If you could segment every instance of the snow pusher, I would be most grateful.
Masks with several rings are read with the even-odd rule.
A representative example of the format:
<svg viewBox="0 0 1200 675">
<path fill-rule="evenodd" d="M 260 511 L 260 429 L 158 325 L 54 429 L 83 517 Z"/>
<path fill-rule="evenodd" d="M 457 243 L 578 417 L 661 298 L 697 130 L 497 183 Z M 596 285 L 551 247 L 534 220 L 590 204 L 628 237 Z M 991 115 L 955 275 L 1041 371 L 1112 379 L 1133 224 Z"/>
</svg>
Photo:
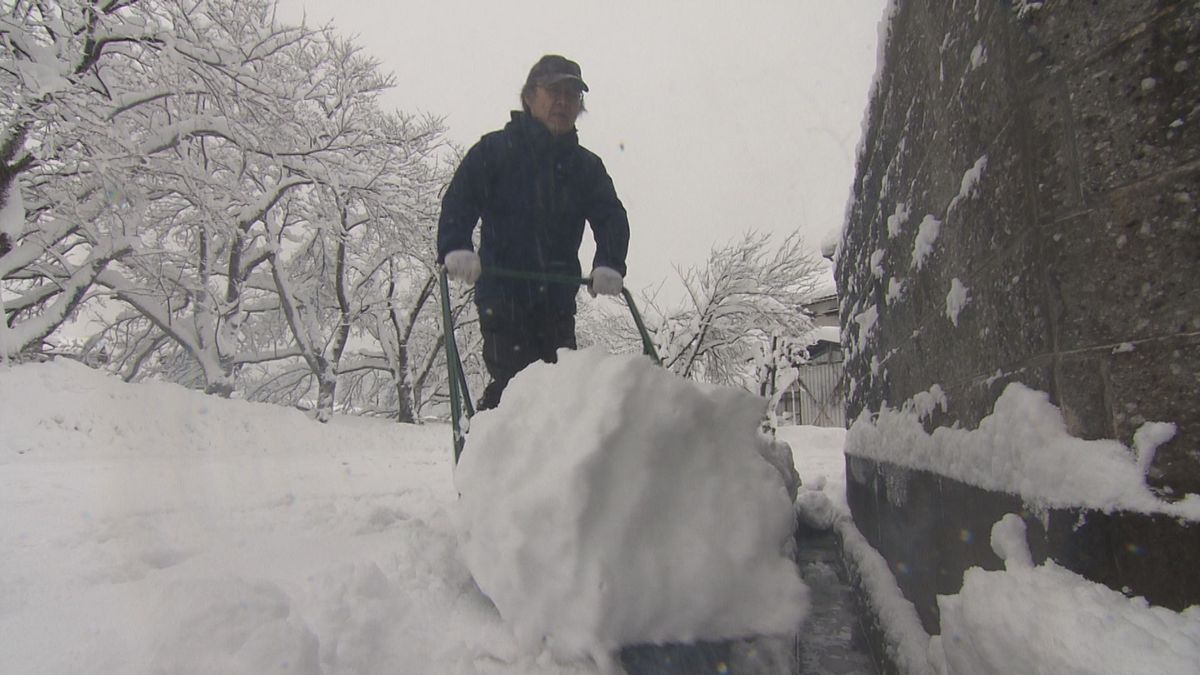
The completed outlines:
<svg viewBox="0 0 1200 675">
<path fill-rule="evenodd" d="M 451 307 L 447 273 L 444 265 L 439 272 L 440 297 L 444 331 L 444 346 L 447 366 L 453 435 L 453 454 L 456 465 L 465 445 L 467 424 L 475 412 L 454 334 L 454 325 Z M 541 273 L 535 273 L 497 268 L 484 268 L 481 274 L 520 280 L 578 286 L 587 286 L 592 281 L 588 278 Z M 662 365 L 652 340 L 633 299 L 628 289 L 624 287 L 622 294 L 640 335 L 644 354 L 650 357 L 657 364 Z"/>
<path fill-rule="evenodd" d="M 773 444 L 760 433 L 761 399 L 740 389 L 703 386 L 667 373 L 629 290 L 621 291 L 649 359 L 585 349 L 562 355 L 553 369 L 533 366 L 506 389 L 505 404 L 468 426 L 475 412 L 455 337 L 448 279 L 444 268 L 439 277 L 452 421 L 455 483 L 460 495 L 453 514 L 460 539 L 460 554 L 480 590 L 510 625 L 520 643 L 554 634 L 543 644 L 569 660 L 589 654 L 602 672 L 635 675 L 678 675 L 698 673 L 769 675 L 798 672 L 798 630 L 808 595 L 797 574 L 795 548 L 782 543 L 795 535 L 792 507 L 796 494 L 758 444 Z M 590 279 L 489 268 L 482 274 L 534 282 L 585 286 Z M 468 434 L 487 452 L 463 453 Z M 595 643 L 580 639 L 576 629 L 605 638 Z M 746 619 L 751 612 L 771 619 Z"/>
</svg>

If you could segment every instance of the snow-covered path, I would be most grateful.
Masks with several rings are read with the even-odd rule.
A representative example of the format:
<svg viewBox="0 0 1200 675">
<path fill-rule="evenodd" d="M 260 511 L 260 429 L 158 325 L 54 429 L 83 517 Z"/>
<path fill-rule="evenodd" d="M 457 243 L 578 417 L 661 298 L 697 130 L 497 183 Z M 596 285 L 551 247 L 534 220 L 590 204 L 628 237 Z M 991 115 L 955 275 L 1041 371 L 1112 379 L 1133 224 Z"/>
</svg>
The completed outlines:
<svg viewBox="0 0 1200 675">
<path fill-rule="evenodd" d="M 458 495 L 452 482 L 448 429 L 443 425 L 410 426 L 343 417 L 322 426 L 295 410 L 219 399 L 167 384 L 129 384 L 68 361 L 0 369 L 0 672 L 45 674 L 120 673 L 595 673 L 597 667 L 588 659 L 564 663 L 522 644 L 471 580 L 450 514 Z M 1200 607 L 1176 613 L 1122 595 L 1048 564 L 1029 567 L 1021 533 L 1009 525 L 992 532 L 992 541 L 1011 558 L 1008 571 L 969 570 L 961 593 L 942 598 L 949 641 L 924 633 L 911 604 L 901 596 L 887 562 L 865 543 L 846 513 L 843 447 L 847 434 L 839 429 L 784 427 L 779 437 L 789 443 L 804 485 L 797 503 L 806 520 L 835 527 L 881 621 L 890 650 L 908 672 L 1005 673 L 1019 654 L 1027 672 L 1116 673 L 1191 673 L 1200 653 Z M 804 568 L 807 581 L 818 585 L 821 569 Z"/>
<path fill-rule="evenodd" d="M 0 369 L 0 602 L 0 661 L 5 672 L 38 673 L 369 673 L 373 672 L 526 673 L 595 672 L 590 662 L 556 663 L 549 654 L 524 654 L 464 568 L 448 511 L 456 496 L 451 477 L 448 429 L 443 425 L 403 426 L 376 420 L 338 418 L 329 425 L 317 424 L 295 410 L 223 400 L 163 384 L 129 385 L 70 361 Z M 809 484 L 830 473 L 830 490 L 841 483 L 841 430 L 785 429 L 785 439 L 806 443 L 801 470 Z"/>
</svg>

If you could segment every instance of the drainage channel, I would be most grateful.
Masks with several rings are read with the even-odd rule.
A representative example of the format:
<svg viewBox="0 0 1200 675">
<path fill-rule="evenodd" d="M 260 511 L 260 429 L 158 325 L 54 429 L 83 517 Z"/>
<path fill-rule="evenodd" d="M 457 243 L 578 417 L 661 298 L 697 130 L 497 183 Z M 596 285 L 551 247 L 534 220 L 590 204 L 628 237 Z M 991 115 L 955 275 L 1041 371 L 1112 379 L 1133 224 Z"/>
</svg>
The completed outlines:
<svg viewBox="0 0 1200 675">
<path fill-rule="evenodd" d="M 877 670 L 871 657 L 854 592 L 849 584 L 841 561 L 837 537 L 832 530 L 814 530 L 801 525 L 797 532 L 797 561 L 801 575 L 810 590 L 810 613 L 796 635 L 791 637 L 769 637 L 714 643 L 643 645 L 628 647 L 621 651 L 620 662 L 629 675 L 877 675 Z"/>
</svg>

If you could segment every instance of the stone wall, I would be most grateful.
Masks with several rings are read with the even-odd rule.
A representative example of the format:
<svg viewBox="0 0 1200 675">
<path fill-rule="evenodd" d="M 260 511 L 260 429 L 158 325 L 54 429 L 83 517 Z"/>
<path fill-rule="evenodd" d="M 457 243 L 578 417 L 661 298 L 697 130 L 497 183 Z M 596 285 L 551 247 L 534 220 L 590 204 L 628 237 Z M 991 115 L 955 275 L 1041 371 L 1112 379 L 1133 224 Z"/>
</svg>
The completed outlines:
<svg viewBox="0 0 1200 675">
<path fill-rule="evenodd" d="M 1146 482 L 1168 500 L 1200 491 L 1200 164 L 1200 0 L 1050 0 L 1040 3 L 987 0 L 898 0 L 882 47 L 884 60 L 870 103 L 850 209 L 836 269 L 851 381 L 847 419 L 904 402 L 938 384 L 949 402 L 927 425 L 975 428 L 1007 384 L 1018 381 L 1049 394 L 1076 437 L 1114 438 L 1131 447 L 1133 434 L 1146 420 L 1174 422 L 1178 433 L 1158 449 Z M 1025 512 L 1020 498 L 978 490 L 942 476 L 858 458 L 848 462 L 848 498 L 858 527 L 885 557 L 931 633 L 938 633 L 936 594 L 957 592 L 966 566 L 1000 567 L 987 542 L 990 524 L 1006 512 Z M 1200 538 L 1194 525 L 1137 514 L 1094 514 L 1066 511 L 1027 517 L 1036 555 L 1051 558 L 1090 578 L 1176 609 L 1200 601 Z M 904 489 L 905 500 L 888 499 L 888 490 Z"/>
</svg>

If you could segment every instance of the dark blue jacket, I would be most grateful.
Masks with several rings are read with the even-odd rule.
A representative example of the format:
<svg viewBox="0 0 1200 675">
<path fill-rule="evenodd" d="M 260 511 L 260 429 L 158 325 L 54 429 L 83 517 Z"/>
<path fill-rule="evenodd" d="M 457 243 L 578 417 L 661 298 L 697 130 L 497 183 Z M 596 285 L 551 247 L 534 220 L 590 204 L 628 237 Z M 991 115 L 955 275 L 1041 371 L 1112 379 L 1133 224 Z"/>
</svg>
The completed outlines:
<svg viewBox="0 0 1200 675">
<path fill-rule="evenodd" d="M 629 235 L 627 214 L 600 158 L 580 145 L 575 131 L 556 137 L 527 113 L 516 111 L 503 130 L 487 134 L 467 152 L 445 193 L 438 225 L 438 263 L 452 250 L 473 249 L 472 232 L 482 218 L 479 253 L 483 266 L 581 277 L 579 254 L 585 220 L 590 224 L 597 247 L 592 266 L 607 266 L 625 275 Z M 484 276 L 476 283 L 476 302 L 501 299 L 560 313 L 574 313 L 577 286 L 549 285 Z"/>
</svg>

